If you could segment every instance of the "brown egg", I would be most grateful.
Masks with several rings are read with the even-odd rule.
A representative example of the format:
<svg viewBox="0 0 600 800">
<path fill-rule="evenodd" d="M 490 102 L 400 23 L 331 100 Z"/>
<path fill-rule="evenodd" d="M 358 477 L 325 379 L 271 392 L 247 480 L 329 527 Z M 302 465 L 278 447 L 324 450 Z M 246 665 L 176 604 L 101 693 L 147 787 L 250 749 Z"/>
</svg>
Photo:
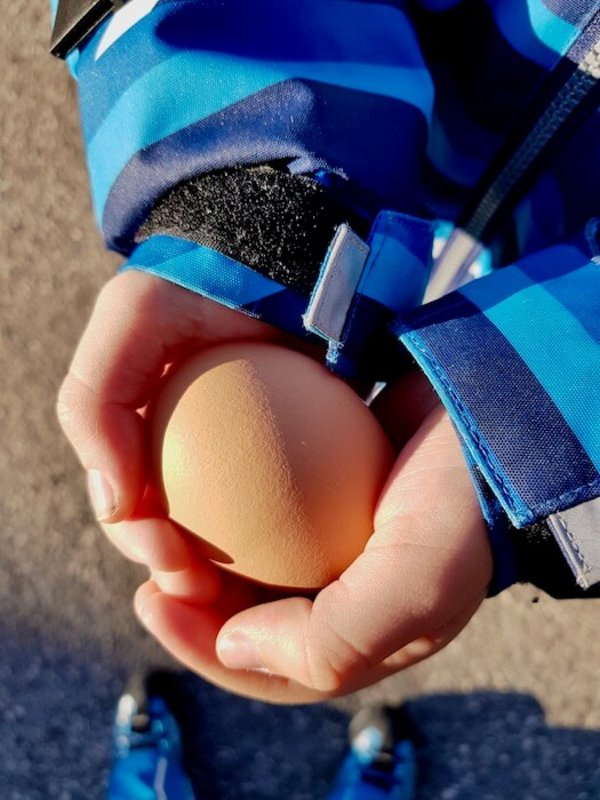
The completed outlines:
<svg viewBox="0 0 600 800">
<path fill-rule="evenodd" d="M 360 554 L 372 532 L 375 503 L 392 464 L 392 446 L 375 418 L 355 392 L 322 365 L 300 353 L 269 344 L 237 343 L 214 348 L 193 357 L 168 377 L 154 412 L 154 460 L 159 466 L 170 517 L 212 545 L 211 556 L 235 572 L 267 584 L 292 588 L 315 589 L 330 583 Z"/>
</svg>

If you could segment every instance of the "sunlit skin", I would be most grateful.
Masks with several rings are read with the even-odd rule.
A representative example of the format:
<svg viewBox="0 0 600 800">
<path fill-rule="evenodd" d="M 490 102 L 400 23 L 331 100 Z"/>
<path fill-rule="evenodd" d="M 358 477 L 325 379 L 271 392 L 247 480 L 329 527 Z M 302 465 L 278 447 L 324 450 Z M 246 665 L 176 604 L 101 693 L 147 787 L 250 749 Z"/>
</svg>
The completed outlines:
<svg viewBox="0 0 600 800">
<path fill-rule="evenodd" d="M 152 576 L 137 590 L 134 605 L 140 620 L 165 648 L 190 669 L 229 690 L 278 703 L 319 701 L 368 685 L 438 652 L 460 632 L 483 600 L 491 575 L 491 555 L 485 528 L 459 442 L 448 417 L 422 375 L 412 372 L 381 395 L 373 408 L 397 448 L 397 459 L 376 508 L 374 532 L 362 554 L 339 578 L 313 597 L 283 597 L 224 571 L 203 556 L 198 541 L 169 521 L 147 487 L 146 421 L 140 412 L 152 399 L 165 365 L 216 343 L 239 340 L 271 341 L 293 348 L 299 343 L 263 324 L 152 276 L 130 271 L 114 278 L 102 291 L 61 390 L 58 405 L 59 418 L 85 469 L 99 470 L 113 489 L 115 502 L 104 506 L 103 528 L 124 556 L 147 565 Z M 253 656 L 225 649 L 219 659 L 219 645 L 239 642 L 242 636 L 253 644 Z M 243 670 L 226 666 L 244 662 Z"/>
</svg>

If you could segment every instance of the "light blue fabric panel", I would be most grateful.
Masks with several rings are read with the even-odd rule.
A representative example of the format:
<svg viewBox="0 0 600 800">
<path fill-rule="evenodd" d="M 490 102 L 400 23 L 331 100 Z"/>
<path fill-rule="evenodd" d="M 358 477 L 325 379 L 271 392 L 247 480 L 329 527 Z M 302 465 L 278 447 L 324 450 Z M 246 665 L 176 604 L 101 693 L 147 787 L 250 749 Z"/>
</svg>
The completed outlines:
<svg viewBox="0 0 600 800">
<path fill-rule="evenodd" d="M 568 22 L 556 16 L 544 5 L 543 0 L 519 0 L 515 2 L 506 2 L 506 0 L 487 0 L 499 29 L 511 46 L 517 51 L 541 66 L 551 68 L 559 55 L 563 54 L 577 37 L 579 30 Z"/>
<path fill-rule="evenodd" d="M 254 62 L 269 63 L 325 62 L 337 63 L 342 73 L 345 63 L 368 64 L 409 67 L 423 67 L 422 57 L 408 19 L 401 9 L 378 3 L 357 3 L 350 0 L 285 0 L 222 0 L 218 3 L 201 0 L 179 0 L 175 3 L 164 0 L 118 36 L 107 49 L 103 49 L 104 36 L 110 34 L 111 22 L 104 22 L 82 52 L 84 123 L 85 138 L 89 141 L 119 98 L 141 75 L 177 54 L 186 51 L 231 55 Z M 109 19 L 119 19 L 120 11 Z M 114 79 L 106 82 L 107 74 Z"/>
<path fill-rule="evenodd" d="M 119 99 L 88 145 L 88 158 L 93 198 L 97 220 L 100 225 L 106 200 L 112 185 L 129 160 L 139 151 L 160 140 L 269 86 L 291 78 L 310 79 L 403 100 L 420 109 L 429 119 L 433 98 L 430 79 L 426 69 L 347 62 L 260 62 L 218 53 L 184 52 L 164 61 L 140 77 Z"/>
<path fill-rule="evenodd" d="M 544 288 L 556 298 L 571 314 L 577 318 L 593 340 L 600 343 L 600 294 L 598 290 L 590 292 L 590 287 L 596 285 L 600 269 L 600 265 L 591 262 L 576 271 L 544 282 Z"/>
<path fill-rule="evenodd" d="M 121 271 L 137 268 L 165 279 L 210 298 L 230 308 L 237 309 L 255 304 L 259 300 L 281 292 L 281 285 L 265 276 L 214 250 L 175 237 L 165 236 L 155 236 L 138 246 Z"/>
<path fill-rule="evenodd" d="M 592 337 L 578 319 L 542 284 L 535 284 L 521 269 L 512 271 L 515 284 L 520 283 L 522 288 L 493 304 L 481 289 L 473 284 L 460 290 L 463 295 L 483 310 L 486 316 L 510 343 L 544 388 L 579 440 L 595 467 L 600 470 L 600 343 Z M 594 282 L 586 269 L 586 284 L 590 292 L 597 292 L 600 298 L 600 273 L 596 272 L 597 277 Z M 583 264 L 582 271 L 589 265 Z"/>
<path fill-rule="evenodd" d="M 421 301 L 429 275 L 430 262 L 433 237 L 433 226 L 423 220 L 412 219 L 406 215 L 382 213 L 377 219 L 369 239 L 371 251 L 358 289 L 359 293 L 378 302 L 395 313 L 399 313 L 417 305 Z"/>
</svg>

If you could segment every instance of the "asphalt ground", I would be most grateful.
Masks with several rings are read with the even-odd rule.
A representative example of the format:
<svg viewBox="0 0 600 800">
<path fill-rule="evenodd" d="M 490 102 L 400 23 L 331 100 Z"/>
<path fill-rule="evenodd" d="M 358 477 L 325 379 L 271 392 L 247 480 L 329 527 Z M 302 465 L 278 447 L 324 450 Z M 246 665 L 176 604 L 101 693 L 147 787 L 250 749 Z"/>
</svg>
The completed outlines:
<svg viewBox="0 0 600 800">
<path fill-rule="evenodd" d="M 0 799 L 11 800 L 102 798 L 110 754 L 110 727 L 114 704 L 129 673 L 149 665 L 173 664 L 132 618 L 131 596 L 145 574 L 121 558 L 104 540 L 88 510 L 80 470 L 54 419 L 55 394 L 99 288 L 113 273 L 119 260 L 104 252 L 92 220 L 76 110 L 76 93 L 63 66 L 46 54 L 49 21 L 43 0 L 2 0 L 0 22 L 0 431 L 0 609 Z M 343 755 L 347 719 L 363 704 L 382 701 L 406 705 L 419 734 L 420 800 L 600 799 L 599 601 L 557 602 L 524 585 L 486 602 L 471 624 L 446 651 L 429 661 L 361 693 L 332 704 L 305 708 L 276 708 L 228 695 L 185 673 L 176 684 L 183 698 L 187 758 L 200 798 L 319 800 L 323 795 Z"/>
</svg>

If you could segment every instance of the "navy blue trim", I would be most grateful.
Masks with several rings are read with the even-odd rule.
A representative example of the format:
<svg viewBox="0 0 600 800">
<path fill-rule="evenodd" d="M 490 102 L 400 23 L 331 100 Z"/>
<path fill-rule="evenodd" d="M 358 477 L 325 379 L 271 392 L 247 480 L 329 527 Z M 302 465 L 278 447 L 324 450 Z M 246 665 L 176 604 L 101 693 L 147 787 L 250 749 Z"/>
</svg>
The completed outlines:
<svg viewBox="0 0 600 800">
<path fill-rule="evenodd" d="M 398 100 L 308 80 L 290 80 L 276 84 L 224 110 L 185 128 L 136 154 L 122 171 L 112 187 L 105 206 L 103 231 L 108 247 L 126 255 L 130 252 L 135 234 L 157 199 L 177 183 L 201 173 L 235 165 L 264 163 L 277 160 L 289 161 L 291 171 L 298 171 L 294 164 L 301 162 L 303 174 L 325 169 L 341 171 L 348 176 L 347 191 L 353 205 L 377 211 L 384 206 L 415 214 L 419 206 L 419 158 L 406 159 L 405 152 L 423 152 L 427 127 L 424 114 L 413 106 Z"/>
<path fill-rule="evenodd" d="M 513 348 L 477 307 L 461 295 L 454 294 L 451 301 L 431 304 L 404 316 L 402 330 L 416 332 L 440 370 L 447 375 L 455 392 L 474 418 L 478 430 L 501 464 L 513 487 L 527 507 L 534 510 L 547 507 L 548 501 L 600 480 L 598 473 L 579 442 L 547 393 Z"/>
</svg>

